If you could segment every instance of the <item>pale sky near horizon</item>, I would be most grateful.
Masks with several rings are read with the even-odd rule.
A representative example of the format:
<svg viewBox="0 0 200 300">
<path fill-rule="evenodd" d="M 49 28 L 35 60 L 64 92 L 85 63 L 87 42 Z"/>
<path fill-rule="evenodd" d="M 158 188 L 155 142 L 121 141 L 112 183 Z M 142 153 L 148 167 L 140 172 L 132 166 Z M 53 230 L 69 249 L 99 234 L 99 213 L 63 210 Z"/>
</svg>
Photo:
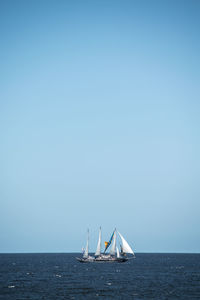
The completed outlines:
<svg viewBox="0 0 200 300">
<path fill-rule="evenodd" d="M 95 251 L 99 226 L 102 226 L 103 240 L 108 240 L 115 226 L 122 233 L 136 252 L 200 252 L 200 35 L 200 1 L 143 1 L 61 1 L 0 1 L 0 211 L 0 252 L 67 252 L 80 251 L 86 240 L 86 229 L 90 228 L 90 250 Z"/>
</svg>

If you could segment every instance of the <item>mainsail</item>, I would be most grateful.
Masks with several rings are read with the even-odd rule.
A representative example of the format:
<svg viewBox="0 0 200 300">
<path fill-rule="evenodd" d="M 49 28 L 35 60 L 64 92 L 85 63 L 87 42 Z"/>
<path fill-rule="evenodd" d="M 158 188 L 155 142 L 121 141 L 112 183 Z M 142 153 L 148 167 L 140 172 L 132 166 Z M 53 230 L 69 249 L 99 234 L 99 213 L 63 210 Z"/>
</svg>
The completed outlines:
<svg viewBox="0 0 200 300">
<path fill-rule="evenodd" d="M 110 252 L 111 255 L 115 255 L 116 247 L 116 229 L 114 232 L 113 240 Z"/>
<path fill-rule="evenodd" d="M 105 242 L 105 247 L 104 254 L 110 245 L 112 241 L 115 231 L 116 230 L 114 230 L 109 241 L 110 242 Z"/>
<path fill-rule="evenodd" d="M 134 255 L 134 253 L 130 246 L 129 245 L 122 235 L 118 232 L 119 235 L 122 241 L 122 251 L 125 253 L 129 253 Z"/>
<path fill-rule="evenodd" d="M 101 226 L 99 232 L 99 237 L 97 247 L 95 254 L 95 256 L 99 256 L 101 253 Z"/>
<path fill-rule="evenodd" d="M 88 258 L 88 254 L 89 244 L 89 230 L 88 228 L 87 237 L 87 241 L 85 250 L 83 256 L 84 258 Z"/>
<path fill-rule="evenodd" d="M 120 258 L 120 253 L 118 247 L 116 247 L 117 254 L 117 258 Z"/>
</svg>

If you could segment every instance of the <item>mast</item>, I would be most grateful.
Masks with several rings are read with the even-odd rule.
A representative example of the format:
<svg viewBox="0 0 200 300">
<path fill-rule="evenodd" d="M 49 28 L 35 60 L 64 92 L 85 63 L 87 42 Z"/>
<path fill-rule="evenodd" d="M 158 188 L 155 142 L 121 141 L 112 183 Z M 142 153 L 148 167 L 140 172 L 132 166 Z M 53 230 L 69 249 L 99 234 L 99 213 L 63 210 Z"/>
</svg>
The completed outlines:
<svg viewBox="0 0 200 300">
<path fill-rule="evenodd" d="M 101 228 L 100 226 L 99 233 L 99 237 L 97 247 L 95 254 L 95 256 L 100 256 L 101 252 Z"/>
<path fill-rule="evenodd" d="M 89 242 L 89 230 L 88 228 L 87 235 L 87 241 L 85 250 L 83 256 L 84 258 L 88 258 Z"/>
<path fill-rule="evenodd" d="M 121 239 L 122 243 L 122 250 L 124 253 L 128 253 L 134 255 L 134 253 L 132 249 L 131 248 L 128 243 L 120 233 L 118 232 L 119 235 Z"/>
</svg>

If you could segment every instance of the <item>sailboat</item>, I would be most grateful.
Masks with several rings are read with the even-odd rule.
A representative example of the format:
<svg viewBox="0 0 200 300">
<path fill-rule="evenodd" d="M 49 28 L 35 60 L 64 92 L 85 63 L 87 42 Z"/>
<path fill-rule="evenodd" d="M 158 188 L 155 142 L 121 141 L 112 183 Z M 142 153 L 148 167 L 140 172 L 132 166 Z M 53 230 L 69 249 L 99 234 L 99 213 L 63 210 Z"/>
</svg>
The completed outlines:
<svg viewBox="0 0 200 300">
<path fill-rule="evenodd" d="M 118 232 L 115 228 L 114 230 L 109 241 L 110 242 L 105 242 L 105 247 L 104 252 L 101 252 L 101 228 L 100 226 L 99 232 L 99 236 L 96 251 L 94 255 L 95 256 L 89 256 L 88 252 L 89 242 L 89 230 L 88 233 L 86 247 L 84 251 L 83 256 L 82 258 L 77 258 L 78 261 L 83 262 L 121 262 L 126 262 L 129 258 L 127 254 L 129 254 L 133 257 L 135 257 L 135 255 L 132 249 L 127 242 L 120 232 Z M 121 244 L 120 245 L 121 249 L 119 252 L 119 248 L 117 246 L 117 233 L 121 240 Z M 105 253 L 110 246 L 110 252 Z"/>
</svg>

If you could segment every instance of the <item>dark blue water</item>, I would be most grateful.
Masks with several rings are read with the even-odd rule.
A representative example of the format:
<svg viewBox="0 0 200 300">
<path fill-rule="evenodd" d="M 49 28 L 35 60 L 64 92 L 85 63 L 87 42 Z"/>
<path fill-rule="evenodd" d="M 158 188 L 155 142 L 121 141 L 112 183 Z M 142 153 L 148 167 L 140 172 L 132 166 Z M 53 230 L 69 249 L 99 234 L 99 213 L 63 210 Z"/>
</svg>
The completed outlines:
<svg viewBox="0 0 200 300">
<path fill-rule="evenodd" d="M 137 254 L 136 258 L 122 264 L 116 263 L 99 263 L 81 264 L 75 260 L 76 254 L 0 254 L 0 299 L 10 299 L 14 300 L 33 299 L 96 299 L 100 298 L 107 299 L 200 299 L 200 254 Z"/>
</svg>

